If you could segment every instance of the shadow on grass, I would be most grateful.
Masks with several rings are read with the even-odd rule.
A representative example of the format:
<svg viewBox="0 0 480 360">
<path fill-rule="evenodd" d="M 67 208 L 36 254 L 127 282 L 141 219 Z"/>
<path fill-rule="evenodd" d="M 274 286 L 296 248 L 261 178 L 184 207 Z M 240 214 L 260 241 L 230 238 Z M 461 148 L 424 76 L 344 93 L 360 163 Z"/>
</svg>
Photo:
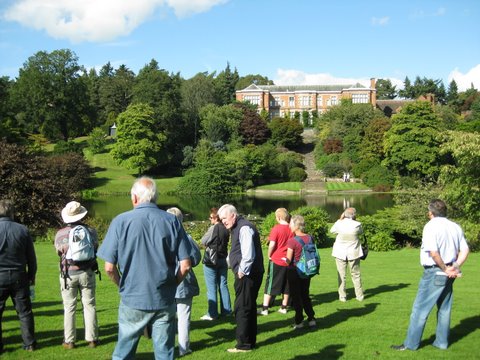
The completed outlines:
<svg viewBox="0 0 480 360">
<path fill-rule="evenodd" d="M 371 298 L 382 293 L 391 292 L 399 290 L 410 286 L 410 284 L 400 283 L 401 284 L 389 285 L 382 285 L 375 288 L 367 289 L 365 291 L 365 298 Z M 312 304 L 313 306 L 321 304 L 330 303 L 338 300 L 338 292 L 327 292 L 329 293 L 324 293 L 312 295 Z M 354 289 L 347 289 L 347 298 L 355 298 Z"/>
<path fill-rule="evenodd" d="M 378 305 L 377 303 L 372 303 L 360 308 L 350 309 L 339 309 L 335 312 L 321 319 L 317 319 L 317 326 L 312 328 L 306 327 L 304 329 L 287 331 L 276 335 L 265 340 L 257 343 L 257 347 L 271 345 L 284 341 L 290 340 L 296 337 L 301 336 L 307 332 L 312 332 L 321 331 L 325 329 L 331 328 L 342 322 L 354 317 L 362 317 L 375 311 Z M 265 333 L 276 330 L 280 328 L 291 328 L 292 323 L 292 319 L 285 319 L 287 320 L 273 321 L 258 325 L 258 333 Z"/>
<path fill-rule="evenodd" d="M 343 344 L 335 344 L 333 345 L 329 345 L 323 349 L 316 353 L 309 354 L 305 355 L 298 355 L 291 359 L 292 360 L 302 360 L 333 359 L 338 359 L 342 357 L 343 356 L 343 352 L 339 350 L 344 349 L 345 345 Z"/>
<path fill-rule="evenodd" d="M 480 316 L 478 315 L 461 320 L 459 324 L 450 329 L 449 346 L 459 341 L 463 338 L 474 332 L 480 328 Z M 421 341 L 421 347 L 429 345 L 433 343 L 435 339 L 435 335 L 433 335 L 428 339 Z"/>
</svg>

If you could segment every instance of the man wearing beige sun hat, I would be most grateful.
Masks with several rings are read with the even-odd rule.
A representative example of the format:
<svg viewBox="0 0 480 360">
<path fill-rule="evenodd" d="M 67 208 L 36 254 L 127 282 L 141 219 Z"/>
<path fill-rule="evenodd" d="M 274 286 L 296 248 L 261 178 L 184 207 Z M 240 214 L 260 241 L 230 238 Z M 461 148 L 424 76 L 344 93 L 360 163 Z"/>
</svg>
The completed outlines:
<svg viewBox="0 0 480 360">
<path fill-rule="evenodd" d="M 82 300 L 85 329 L 85 339 L 91 348 L 98 346 L 98 329 L 95 294 L 96 284 L 95 273 L 98 269 L 95 253 L 98 246 L 98 236 L 95 230 L 82 222 L 88 211 L 79 202 L 71 201 L 61 210 L 61 216 L 66 226 L 58 231 L 55 238 L 55 246 L 57 253 L 60 257 L 60 266 L 61 274 L 60 279 L 62 296 L 64 307 L 64 333 L 63 348 L 68 349 L 76 348 L 76 326 L 75 321 L 76 317 L 77 297 L 78 292 Z M 82 250 L 86 255 L 81 258 L 76 256 L 73 249 L 76 239 L 80 239 L 85 246 Z"/>
</svg>

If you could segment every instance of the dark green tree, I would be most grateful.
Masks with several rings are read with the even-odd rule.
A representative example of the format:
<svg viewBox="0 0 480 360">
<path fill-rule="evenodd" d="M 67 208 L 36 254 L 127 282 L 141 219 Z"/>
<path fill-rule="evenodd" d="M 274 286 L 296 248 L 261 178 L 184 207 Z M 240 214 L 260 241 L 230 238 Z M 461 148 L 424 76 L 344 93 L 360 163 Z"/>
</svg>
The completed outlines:
<svg viewBox="0 0 480 360">
<path fill-rule="evenodd" d="M 377 99 L 381 100 L 382 99 L 394 99 L 397 95 L 396 86 L 393 86 L 390 79 L 378 79 L 376 83 L 377 97 Z"/>
<path fill-rule="evenodd" d="M 230 68 L 230 64 L 228 62 L 225 70 L 219 73 L 217 77 L 214 80 L 215 93 L 216 101 L 218 105 L 226 105 L 231 103 L 235 101 L 235 93 L 236 85 L 239 79 L 238 73 L 236 68 L 232 73 Z"/>
<path fill-rule="evenodd" d="M 271 140 L 274 145 L 284 146 L 289 149 L 297 148 L 302 145 L 303 141 L 302 136 L 303 131 L 303 127 L 298 120 L 294 119 L 289 119 L 277 117 L 271 120 L 269 126 L 271 133 Z"/>
<path fill-rule="evenodd" d="M 235 86 L 236 91 L 237 90 L 242 90 L 251 85 L 251 84 L 260 85 L 274 85 L 274 82 L 266 77 L 258 74 L 254 75 L 250 74 L 250 75 L 243 76 L 239 78 Z"/>
</svg>

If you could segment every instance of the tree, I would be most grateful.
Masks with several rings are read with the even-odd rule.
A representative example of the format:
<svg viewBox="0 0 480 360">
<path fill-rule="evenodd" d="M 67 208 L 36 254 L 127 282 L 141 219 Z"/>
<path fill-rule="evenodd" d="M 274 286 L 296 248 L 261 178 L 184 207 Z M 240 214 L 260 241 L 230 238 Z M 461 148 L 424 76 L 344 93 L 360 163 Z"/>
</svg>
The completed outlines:
<svg viewBox="0 0 480 360">
<path fill-rule="evenodd" d="M 17 111 L 23 117 L 28 125 L 28 132 L 40 132 L 50 139 L 65 139 L 85 133 L 83 116 L 88 105 L 87 87 L 80 79 L 80 74 L 83 69 L 78 63 L 78 58 L 71 50 L 63 50 L 56 50 L 50 53 L 41 51 L 30 57 L 20 70 L 17 80 L 12 90 Z"/>
<path fill-rule="evenodd" d="M 193 78 L 183 81 L 181 86 L 182 106 L 185 112 L 189 125 L 194 127 L 188 132 L 191 132 L 194 140 L 192 145 L 196 145 L 198 140 L 199 126 L 200 121 L 199 114 L 200 109 L 208 104 L 212 104 L 215 103 L 215 97 L 213 81 L 213 74 L 210 75 L 206 72 L 196 74 Z"/>
<path fill-rule="evenodd" d="M 203 137 L 213 143 L 221 141 L 225 144 L 229 143 L 230 141 L 238 139 L 239 135 L 239 128 L 243 118 L 243 113 L 241 109 L 234 107 L 230 105 L 218 106 L 211 104 L 204 107 L 200 110 L 201 132 Z"/>
<path fill-rule="evenodd" d="M 117 119 L 117 125 L 116 142 L 112 150 L 112 155 L 117 162 L 129 169 L 137 170 L 139 174 L 152 169 L 160 163 L 164 154 L 164 145 L 166 138 L 165 134 L 158 129 L 153 116 L 154 112 L 152 108 L 148 105 L 139 103 L 130 105 L 125 112 L 121 113 Z"/>
<path fill-rule="evenodd" d="M 236 91 L 237 90 L 242 90 L 251 85 L 251 84 L 260 85 L 274 85 L 274 82 L 266 77 L 258 74 L 254 75 L 250 74 L 239 78 L 235 86 Z"/>
<path fill-rule="evenodd" d="M 272 119 L 269 125 L 270 130 L 272 135 L 271 138 L 272 143 L 275 145 L 283 146 L 289 149 L 293 149 L 299 147 L 303 142 L 302 135 L 303 127 L 298 120 L 294 119 L 289 119 L 277 117 Z"/>
<path fill-rule="evenodd" d="M 249 103 L 237 103 L 232 106 L 240 109 L 243 114 L 243 118 L 240 124 L 239 129 L 239 133 L 243 140 L 243 144 L 250 144 L 259 145 L 265 143 L 270 137 L 270 130 L 266 121 L 262 119 L 256 110 L 256 106 Z"/>
<path fill-rule="evenodd" d="M 407 76 L 404 81 L 404 88 L 399 90 L 399 96 L 403 98 L 410 99 L 415 99 L 415 95 L 412 87 L 410 79 Z"/>
<path fill-rule="evenodd" d="M 376 82 L 377 98 L 378 99 L 394 99 L 397 95 L 396 86 L 393 86 L 390 79 L 380 79 Z"/>
<path fill-rule="evenodd" d="M 235 87 L 239 79 L 238 73 L 236 68 L 232 73 L 228 61 L 225 70 L 218 74 L 218 75 L 214 80 L 214 84 L 216 97 L 216 101 L 218 105 L 222 105 L 231 104 L 235 99 Z"/>
<path fill-rule="evenodd" d="M 434 111 L 431 103 L 424 101 L 418 101 L 405 105 L 400 112 L 392 117 L 392 126 L 385 134 L 384 146 L 385 154 L 385 158 L 383 164 L 393 171 L 397 172 L 402 176 L 412 177 L 416 179 L 433 181 L 438 175 L 439 167 L 439 157 L 438 152 L 439 140 L 439 120 Z"/>
<path fill-rule="evenodd" d="M 478 210 L 480 207 L 480 166 L 480 134 L 467 133 L 463 132 L 448 131 L 443 135 L 440 153 L 452 160 L 441 167 L 439 181 L 443 186 L 442 195 L 449 204 L 453 211 L 454 216 L 463 217 L 471 221 L 479 223 L 480 219 L 480 213 Z"/>
</svg>

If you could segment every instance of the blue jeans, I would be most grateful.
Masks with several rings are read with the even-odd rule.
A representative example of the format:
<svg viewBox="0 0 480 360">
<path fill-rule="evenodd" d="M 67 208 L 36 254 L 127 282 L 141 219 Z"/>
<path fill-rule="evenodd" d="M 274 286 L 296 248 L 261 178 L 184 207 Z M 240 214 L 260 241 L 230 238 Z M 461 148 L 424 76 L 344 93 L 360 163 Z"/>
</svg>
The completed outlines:
<svg viewBox="0 0 480 360">
<path fill-rule="evenodd" d="M 208 310 L 208 314 L 213 318 L 217 318 L 218 316 L 217 290 L 219 291 L 221 304 L 220 303 L 221 311 L 221 315 L 227 315 L 232 312 L 231 305 L 231 301 L 227 283 L 228 269 L 226 259 L 218 259 L 217 265 L 215 267 L 203 266 L 205 279 L 207 290 Z"/>
<path fill-rule="evenodd" d="M 118 315 L 119 328 L 118 339 L 112 358 L 113 360 L 128 359 L 134 359 L 137 347 L 140 337 L 143 333 L 146 326 L 151 324 L 152 328 L 152 339 L 154 346 L 155 359 L 174 359 L 175 331 L 175 317 L 176 307 L 174 303 L 165 309 L 159 310 L 150 310 L 152 311 L 132 309 L 121 302 L 119 306 Z"/>
<path fill-rule="evenodd" d="M 450 319 L 453 296 L 453 286 L 454 279 L 451 279 L 446 276 L 435 274 L 441 270 L 436 267 L 425 269 L 419 284 L 417 295 L 413 305 L 408 331 L 404 344 L 408 349 L 414 350 L 418 349 L 428 317 L 435 304 L 437 305 L 437 317 L 436 338 L 433 344 L 436 348 L 445 349 L 448 347 L 448 339 L 450 328 Z"/>
</svg>

